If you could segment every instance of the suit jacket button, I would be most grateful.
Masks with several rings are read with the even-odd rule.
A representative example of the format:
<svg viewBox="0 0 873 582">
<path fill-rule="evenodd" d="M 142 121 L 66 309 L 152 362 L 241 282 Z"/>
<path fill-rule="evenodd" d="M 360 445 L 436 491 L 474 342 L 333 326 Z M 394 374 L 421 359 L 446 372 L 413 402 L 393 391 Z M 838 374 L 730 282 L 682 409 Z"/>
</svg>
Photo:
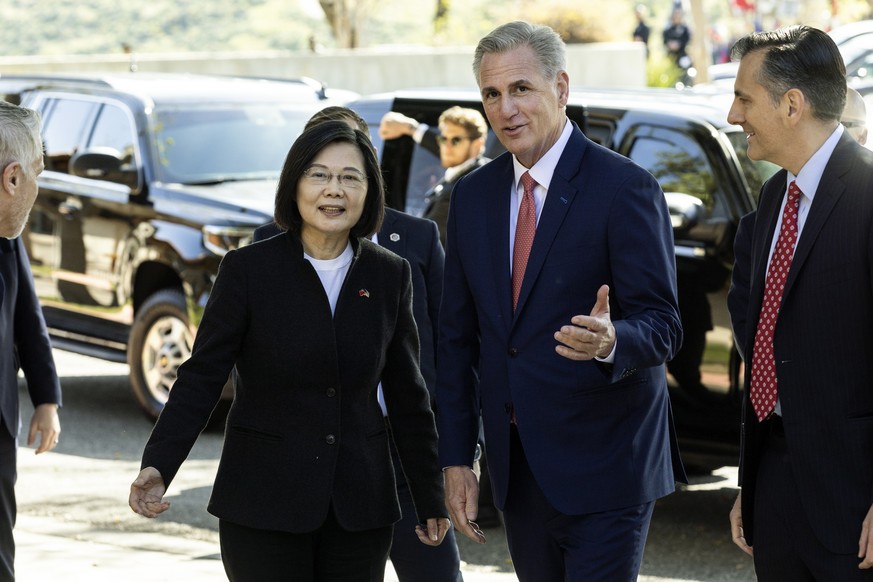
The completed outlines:
<svg viewBox="0 0 873 582">
<path fill-rule="evenodd" d="M 331 434 L 330 434 L 328 435 L 327 435 L 325 440 L 327 444 L 331 445 L 335 444 L 336 440 L 335 436 Z"/>
<path fill-rule="evenodd" d="M 518 354 L 518 348 L 512 347 L 509 350 L 509 356 L 513 358 L 517 356 Z"/>
<path fill-rule="evenodd" d="M 332 398 L 336 395 L 336 391 L 335 388 L 331 387 L 327 389 L 326 393 L 327 397 Z"/>
</svg>

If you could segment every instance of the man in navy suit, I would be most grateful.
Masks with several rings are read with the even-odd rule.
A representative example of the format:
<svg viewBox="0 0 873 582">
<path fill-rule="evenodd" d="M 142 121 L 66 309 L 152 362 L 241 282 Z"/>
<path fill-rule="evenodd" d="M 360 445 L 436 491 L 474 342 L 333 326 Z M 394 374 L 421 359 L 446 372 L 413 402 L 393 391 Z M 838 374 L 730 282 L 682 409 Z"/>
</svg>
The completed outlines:
<svg viewBox="0 0 873 582">
<path fill-rule="evenodd" d="M 507 538 L 517 575 L 521 581 L 628 581 L 636 579 L 655 500 L 674 491 L 676 479 L 684 479 L 672 424 L 664 364 L 679 348 L 681 336 L 671 224 L 663 193 L 653 177 L 631 161 L 589 141 L 565 115 L 569 89 L 564 43 L 551 28 L 515 21 L 497 28 L 479 42 L 473 64 L 489 123 L 508 152 L 465 177 L 455 186 L 449 215 L 443 300 L 440 312 L 437 389 L 440 460 L 445 472 L 447 504 L 455 527 L 476 542 L 486 541 L 476 524 L 478 484 L 471 467 L 481 411 L 495 504 L 504 511 Z"/>
<path fill-rule="evenodd" d="M 758 581 L 873 580 L 873 328 L 873 244 L 870 237 L 873 230 L 873 153 L 858 144 L 839 123 L 846 97 L 845 67 L 838 49 L 826 33 L 806 26 L 793 27 L 748 35 L 734 45 L 731 56 L 740 61 L 729 121 L 742 127 L 747 136 L 749 158 L 768 161 L 783 168 L 763 185 L 756 214 L 745 224 L 747 247 L 737 251 L 735 283 L 738 291 L 748 279 L 747 308 L 742 309 L 743 298 L 730 307 L 746 366 L 740 469 L 741 492 L 730 513 L 733 541 L 753 557 Z"/>
<path fill-rule="evenodd" d="M 57 445 L 60 431 L 57 409 L 61 401 L 60 386 L 53 359 L 49 340 L 24 247 L 20 238 L 38 190 L 37 178 L 43 169 L 43 155 L 39 130 L 40 116 L 34 111 L 0 101 L 0 163 L 2 167 L 2 185 L 0 189 L 0 582 L 14 581 L 14 546 L 13 529 L 16 518 L 16 504 L 14 488 L 16 479 L 17 437 L 20 428 L 18 374 L 19 367 L 23 370 L 34 409 L 28 432 L 27 445 L 34 444 L 38 432 L 41 436 L 37 454 L 51 450 Z"/>
</svg>

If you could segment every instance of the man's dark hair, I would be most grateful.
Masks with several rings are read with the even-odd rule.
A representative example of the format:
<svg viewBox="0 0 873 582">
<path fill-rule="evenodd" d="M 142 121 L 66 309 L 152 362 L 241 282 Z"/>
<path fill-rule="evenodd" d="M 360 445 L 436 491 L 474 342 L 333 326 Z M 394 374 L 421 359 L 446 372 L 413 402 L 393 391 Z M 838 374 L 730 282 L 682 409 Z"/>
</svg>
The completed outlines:
<svg viewBox="0 0 873 582">
<path fill-rule="evenodd" d="M 348 107 L 340 106 L 328 106 L 314 114 L 306 123 L 304 130 L 308 129 L 318 124 L 328 121 L 348 121 L 356 125 L 358 129 L 369 135 L 369 127 L 366 121 L 356 112 Z"/>
<path fill-rule="evenodd" d="M 845 105 L 846 95 L 846 73 L 843 59 L 834 41 L 824 31 L 804 25 L 797 25 L 770 31 L 752 33 L 738 40 L 731 49 L 731 58 L 738 61 L 751 52 L 763 51 L 763 58 L 757 81 L 766 89 L 772 101 L 776 104 L 790 88 L 798 88 L 811 104 L 813 114 L 816 118 L 826 121 L 839 121 Z"/>
<path fill-rule="evenodd" d="M 299 239 L 302 227 L 302 220 L 297 203 L 297 193 L 299 181 L 316 156 L 329 145 L 336 143 L 348 143 L 357 147 L 363 157 L 367 182 L 367 191 L 362 214 L 358 222 L 351 228 L 350 238 L 369 238 L 380 228 L 384 213 L 384 186 L 378 161 L 368 135 L 359 130 L 353 130 L 345 121 L 326 121 L 312 126 L 301 134 L 291 147 L 286 157 L 277 187 L 274 218 L 278 226 Z"/>
</svg>

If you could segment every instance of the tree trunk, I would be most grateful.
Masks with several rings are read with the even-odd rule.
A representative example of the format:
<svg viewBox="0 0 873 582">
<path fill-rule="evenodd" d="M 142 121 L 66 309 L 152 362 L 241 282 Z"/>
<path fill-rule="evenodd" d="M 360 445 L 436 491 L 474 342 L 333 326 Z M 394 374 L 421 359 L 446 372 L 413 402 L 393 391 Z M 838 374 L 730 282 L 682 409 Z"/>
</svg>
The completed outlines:
<svg viewBox="0 0 873 582">
<path fill-rule="evenodd" d="M 693 35 L 690 42 L 690 52 L 694 66 L 697 72 L 695 83 L 705 83 L 709 81 L 708 72 L 708 67 L 711 63 L 711 57 L 710 53 L 707 49 L 706 40 L 707 23 L 704 12 L 702 0 L 690 0 L 691 16 Z"/>
<path fill-rule="evenodd" d="M 433 22 L 434 26 L 434 33 L 438 35 L 444 32 L 446 28 L 450 6 L 450 0 L 436 0 L 436 9 Z M 869 1 L 873 2 L 873 0 Z"/>
<path fill-rule="evenodd" d="M 323 10 L 327 21 L 335 38 L 338 47 L 343 48 L 355 48 L 357 45 L 357 33 L 354 12 L 350 10 L 349 3 L 356 0 L 319 0 L 319 3 Z"/>
</svg>

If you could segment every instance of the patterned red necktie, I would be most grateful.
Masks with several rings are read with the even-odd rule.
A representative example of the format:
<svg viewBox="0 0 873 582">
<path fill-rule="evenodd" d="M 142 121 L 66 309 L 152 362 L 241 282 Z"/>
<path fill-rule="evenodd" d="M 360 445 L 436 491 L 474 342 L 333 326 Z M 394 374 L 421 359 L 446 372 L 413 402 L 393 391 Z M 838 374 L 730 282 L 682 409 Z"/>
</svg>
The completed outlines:
<svg viewBox="0 0 873 582">
<path fill-rule="evenodd" d="M 785 285 L 798 236 L 797 221 L 801 192 L 793 181 L 788 188 L 788 199 L 783 212 L 781 228 L 766 276 L 764 296 L 754 341 L 753 352 L 750 396 L 758 421 L 764 421 L 774 409 L 777 401 L 777 381 L 773 341 L 775 328 Z"/>
<path fill-rule="evenodd" d="M 512 278 L 513 310 L 516 308 L 524 275 L 536 228 L 536 207 L 533 193 L 537 183 L 527 171 L 521 176 L 524 191 L 518 214 L 513 251 Z"/>
</svg>

